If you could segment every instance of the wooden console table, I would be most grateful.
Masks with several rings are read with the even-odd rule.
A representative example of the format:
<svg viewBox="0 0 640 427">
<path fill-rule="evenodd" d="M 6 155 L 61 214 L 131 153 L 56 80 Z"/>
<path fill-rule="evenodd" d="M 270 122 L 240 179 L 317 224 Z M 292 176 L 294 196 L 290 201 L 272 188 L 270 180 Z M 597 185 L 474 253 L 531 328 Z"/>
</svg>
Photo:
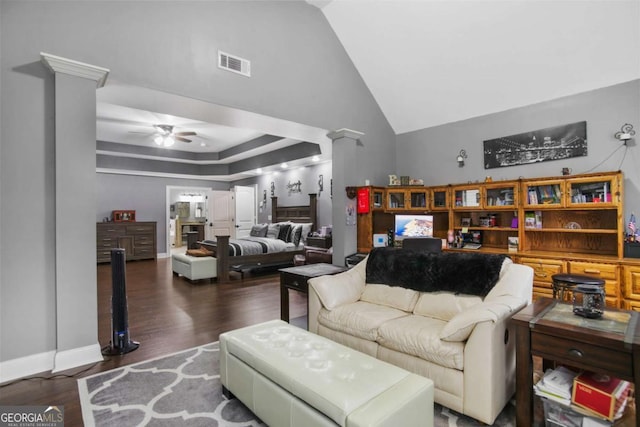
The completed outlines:
<svg viewBox="0 0 640 427">
<path fill-rule="evenodd" d="M 640 384 L 640 328 L 638 324 L 639 312 L 607 308 L 601 319 L 587 319 L 573 314 L 572 305 L 548 298 L 540 298 L 513 316 L 512 321 L 516 329 L 516 423 L 518 427 L 533 426 L 533 355 L 571 367 L 607 374 L 632 382 L 638 391 Z M 640 426 L 640 416 L 636 416 L 636 426 Z"/>
<path fill-rule="evenodd" d="M 326 275 L 333 275 L 347 270 L 348 268 L 325 263 L 318 263 L 280 269 L 281 318 L 281 320 L 289 322 L 289 299 L 288 290 L 292 289 L 308 295 L 308 285 L 307 281 L 311 278 Z"/>
</svg>

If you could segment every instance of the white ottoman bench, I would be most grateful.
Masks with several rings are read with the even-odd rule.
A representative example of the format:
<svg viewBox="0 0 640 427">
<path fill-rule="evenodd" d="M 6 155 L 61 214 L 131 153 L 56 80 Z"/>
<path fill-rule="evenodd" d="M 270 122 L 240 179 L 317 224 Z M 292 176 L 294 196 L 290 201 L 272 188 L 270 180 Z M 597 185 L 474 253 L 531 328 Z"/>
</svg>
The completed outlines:
<svg viewBox="0 0 640 427">
<path fill-rule="evenodd" d="M 172 254 L 172 269 L 174 273 L 185 277 L 192 281 L 203 279 L 212 279 L 217 277 L 217 260 L 213 257 L 196 257 L 184 254 Z"/>
<path fill-rule="evenodd" d="M 272 427 L 327 426 L 358 427 L 363 426 L 386 426 L 390 427 L 433 426 L 433 381 L 417 375 L 281 321 L 275 320 L 220 334 L 220 369 L 223 391 L 228 398 L 232 393 L 264 422 Z"/>
</svg>

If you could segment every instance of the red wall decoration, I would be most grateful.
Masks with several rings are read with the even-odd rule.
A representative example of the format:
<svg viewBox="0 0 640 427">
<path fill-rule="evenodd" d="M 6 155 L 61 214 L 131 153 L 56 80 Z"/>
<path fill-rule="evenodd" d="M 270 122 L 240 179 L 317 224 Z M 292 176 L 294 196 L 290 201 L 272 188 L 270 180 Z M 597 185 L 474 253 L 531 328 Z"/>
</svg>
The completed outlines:
<svg viewBox="0 0 640 427">
<path fill-rule="evenodd" d="M 360 214 L 369 213 L 370 205 L 369 207 L 370 195 L 370 190 L 368 187 L 358 188 L 357 197 L 357 213 Z"/>
</svg>

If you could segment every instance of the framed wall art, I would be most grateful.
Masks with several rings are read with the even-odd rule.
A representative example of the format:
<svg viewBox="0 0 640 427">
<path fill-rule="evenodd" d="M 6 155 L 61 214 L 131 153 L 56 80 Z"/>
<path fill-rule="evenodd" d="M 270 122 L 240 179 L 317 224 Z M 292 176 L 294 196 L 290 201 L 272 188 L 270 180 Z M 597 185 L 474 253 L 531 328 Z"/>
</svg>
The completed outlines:
<svg viewBox="0 0 640 427">
<path fill-rule="evenodd" d="M 587 144 L 586 121 L 583 121 L 519 134 L 502 137 L 484 141 L 484 163 L 485 169 L 530 164 L 553 160 L 558 160 L 587 155 Z"/>
</svg>

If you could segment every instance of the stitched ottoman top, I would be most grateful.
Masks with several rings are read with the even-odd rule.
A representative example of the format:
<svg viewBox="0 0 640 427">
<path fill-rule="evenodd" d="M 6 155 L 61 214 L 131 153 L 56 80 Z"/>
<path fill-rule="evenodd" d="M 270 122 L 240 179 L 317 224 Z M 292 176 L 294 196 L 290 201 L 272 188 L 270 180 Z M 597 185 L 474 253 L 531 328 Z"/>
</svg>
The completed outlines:
<svg viewBox="0 0 640 427">
<path fill-rule="evenodd" d="M 323 413 L 340 425 L 345 425 L 346 418 L 354 410 L 410 375 L 407 371 L 354 350 L 279 320 L 275 320 L 222 334 L 220 340 L 225 341 L 228 352 L 241 360 L 289 392 Z"/>
</svg>

